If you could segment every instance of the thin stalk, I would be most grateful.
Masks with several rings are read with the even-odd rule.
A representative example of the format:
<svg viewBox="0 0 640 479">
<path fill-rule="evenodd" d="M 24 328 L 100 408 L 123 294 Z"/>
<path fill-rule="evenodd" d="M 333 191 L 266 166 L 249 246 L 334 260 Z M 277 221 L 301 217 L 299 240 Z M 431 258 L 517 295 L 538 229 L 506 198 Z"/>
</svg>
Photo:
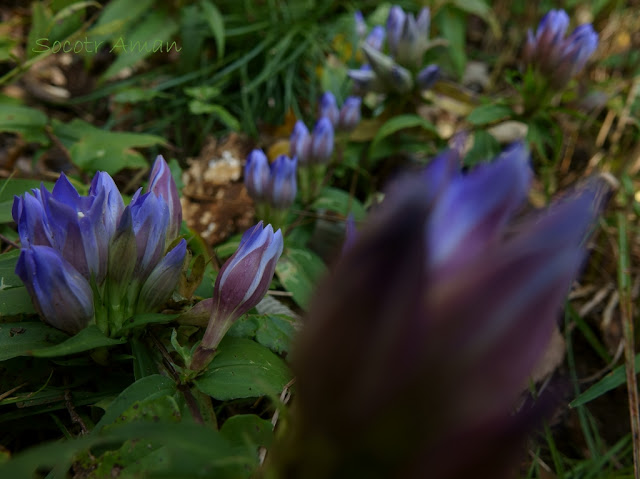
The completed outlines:
<svg viewBox="0 0 640 479">
<path fill-rule="evenodd" d="M 634 479 L 640 479 L 640 420 L 638 390 L 635 369 L 635 356 L 634 333 L 630 270 L 630 261 L 627 230 L 627 220 L 624 212 L 617 213 L 619 257 L 618 262 L 618 282 L 621 316 L 623 331 L 625 351 L 625 365 L 629 405 L 629 410 L 633 443 Z"/>
</svg>

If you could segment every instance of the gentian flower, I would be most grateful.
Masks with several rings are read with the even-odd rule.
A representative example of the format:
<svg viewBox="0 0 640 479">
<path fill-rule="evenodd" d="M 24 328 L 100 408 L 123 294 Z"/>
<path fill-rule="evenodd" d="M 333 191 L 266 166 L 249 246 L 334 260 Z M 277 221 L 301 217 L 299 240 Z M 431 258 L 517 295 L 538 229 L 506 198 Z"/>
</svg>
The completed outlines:
<svg viewBox="0 0 640 479">
<path fill-rule="evenodd" d="M 370 68 L 362 68 L 348 71 L 349 76 L 354 81 L 358 95 L 369 91 L 379 93 L 395 93 L 403 95 L 413 90 L 416 86 L 423 90 L 433 86 L 439 75 L 439 71 L 434 64 L 422 68 L 422 61 L 425 53 L 433 44 L 429 41 L 430 17 L 430 12 L 428 8 L 423 8 L 416 19 L 412 13 L 406 13 L 400 6 L 391 6 L 387 20 L 386 31 L 388 54 L 384 53 L 382 47 L 373 42 L 364 42 L 361 47 Z"/>
<path fill-rule="evenodd" d="M 53 247 L 41 245 L 35 245 L 28 248 L 22 248 L 16 267 L 16 273 L 24 283 L 33 301 L 35 308 L 47 324 L 71 334 L 75 334 L 88 325 L 94 316 L 93 295 L 88 281 L 66 260 Z"/>
<path fill-rule="evenodd" d="M 113 179 L 106 172 L 99 172 L 94 176 L 87 196 L 81 196 L 63 173 L 50 193 L 43 186 L 15 199 L 12 212 L 21 239 L 22 249 L 16 272 L 22 279 L 44 321 L 67 332 L 75 333 L 94 320 L 105 334 L 117 334 L 125 319 L 137 312 L 151 312 L 165 302 L 176 284 L 186 252 L 186 243 L 181 243 L 165 256 L 165 249 L 173 243 L 179 231 L 182 215 L 176 186 L 162 157 L 158 157 L 152 170 L 148 192 L 144 194 L 139 190 L 126 208 Z M 52 281 L 56 278 L 57 284 L 46 286 L 45 278 Z M 145 299 L 140 297 L 141 290 L 145 290 Z"/>
<path fill-rule="evenodd" d="M 361 103 L 362 101 L 360 97 L 350 96 L 345 101 L 340 110 L 338 122 L 338 128 L 343 131 L 351 131 L 358 125 L 361 119 Z"/>
<path fill-rule="evenodd" d="M 195 371 L 203 369 L 211 360 L 219 343 L 234 321 L 257 305 L 266 293 L 275 271 L 275 267 L 283 249 L 283 238 L 280 229 L 274 233 L 271 225 L 263 226 L 263 222 L 259 223 L 245 232 L 237 250 L 225 263 L 219 271 L 214 287 L 211 316 L 202 340 L 193 355 L 190 368 Z"/>
<path fill-rule="evenodd" d="M 268 159 L 262 150 L 254 149 L 248 156 L 244 172 L 244 183 L 250 196 L 257 202 L 267 201 L 268 196 L 268 191 L 270 179 L 270 169 Z"/>
<path fill-rule="evenodd" d="M 523 52 L 524 62 L 531 66 L 548 80 L 554 88 L 559 89 L 564 87 L 572 77 L 578 74 L 584 67 L 587 61 L 596 50 L 598 43 L 598 35 L 593 29 L 592 24 L 585 24 L 578 27 L 565 39 L 565 34 L 569 25 L 569 18 L 565 10 L 551 10 L 542 18 L 534 36 L 532 31 L 528 30 L 527 41 Z"/>
<path fill-rule="evenodd" d="M 169 167 L 162 155 L 158 155 L 152 168 L 151 177 L 148 188 L 150 192 L 162 197 L 166 203 L 169 209 L 169 220 L 170 220 L 166 234 L 167 245 L 171 243 L 174 239 L 178 237 L 182 222 L 182 211 L 177 187 L 173 178 Z"/>
<path fill-rule="evenodd" d="M 325 92 L 320 99 L 318 106 L 318 118 L 328 117 L 331 122 L 334 128 L 337 126 L 339 117 L 339 109 L 338 109 L 335 97 L 332 92 Z"/>
<path fill-rule="evenodd" d="M 385 200 L 341 257 L 333 272 L 319 287 L 290 357 L 297 382 L 291 430 L 270 451 L 273 477 L 385 477 L 457 479 L 471 477 L 507 478 L 514 459 L 537 411 L 511 412 L 526 384 L 526 380 L 544 350 L 572 282 L 585 258 L 586 240 L 602 205 L 602 185 L 595 179 L 552 203 L 546 210 L 515 220 L 519 207 L 524 201 L 531 175 L 527 151 L 519 143 L 506 151 L 494 162 L 464 173 L 460 172 L 457 152 L 445 152 L 421 174 L 401 179 L 387 193 Z M 442 244 L 451 239 L 456 251 L 444 253 Z M 459 214 L 450 205 L 454 198 L 461 201 Z"/>
<path fill-rule="evenodd" d="M 290 155 L 292 158 L 296 158 L 301 165 L 305 165 L 308 163 L 310 151 L 311 136 L 309 131 L 305 124 L 299 119 L 295 124 L 290 139 Z"/>
<path fill-rule="evenodd" d="M 327 117 L 322 117 L 317 121 L 312 134 L 310 145 L 310 158 L 313 163 L 320 164 L 326 164 L 333 154 L 334 142 L 334 130 L 331 122 Z"/>
<path fill-rule="evenodd" d="M 280 155 L 275 160 L 271 166 L 269 189 L 269 193 L 270 203 L 273 208 L 281 210 L 289 208 L 293 203 L 295 199 L 297 191 L 296 173 L 297 169 L 297 158 L 291 159 L 285 155 Z"/>
<path fill-rule="evenodd" d="M 385 37 L 386 33 L 383 27 L 379 26 L 375 26 L 372 30 L 367 37 L 365 41 L 370 47 L 376 50 L 381 50 Z"/>
<path fill-rule="evenodd" d="M 367 26 L 364 20 L 364 19 L 363 15 L 361 11 L 356 11 L 354 14 L 354 19 L 356 28 L 356 32 L 358 36 L 362 38 L 366 35 L 367 31 Z"/>
</svg>

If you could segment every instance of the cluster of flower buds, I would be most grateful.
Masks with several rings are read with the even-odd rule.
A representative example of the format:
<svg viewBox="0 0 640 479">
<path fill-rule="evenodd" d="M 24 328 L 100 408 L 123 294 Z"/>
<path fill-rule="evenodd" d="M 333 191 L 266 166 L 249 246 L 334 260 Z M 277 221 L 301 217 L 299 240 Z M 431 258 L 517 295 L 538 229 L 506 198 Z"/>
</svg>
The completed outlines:
<svg viewBox="0 0 640 479">
<path fill-rule="evenodd" d="M 529 30 L 523 53 L 524 62 L 545 77 L 554 88 L 559 89 L 563 88 L 573 76 L 582 71 L 587 61 L 596 50 L 598 43 L 598 35 L 594 30 L 591 24 L 584 24 L 577 27 L 569 36 L 565 37 L 569 24 L 569 17 L 564 10 L 551 10 L 542 18 L 535 34 Z"/>
<path fill-rule="evenodd" d="M 463 173 L 458 153 L 449 151 L 432 161 L 423 174 L 397 179 L 380 206 L 347 247 L 331 276 L 321 284 L 310 306 L 308 319 L 291 354 L 297 393 L 292 429 L 270 452 L 273 477 L 393 477 L 420 478 L 504 477 L 532 422 L 532 414 L 512 415 L 512 408 L 543 351 L 561 311 L 565 296 L 586 255 L 586 240 L 602 207 L 605 184 L 593 179 L 530 217 L 516 215 L 526 199 L 532 178 L 529 153 L 523 144 L 514 144 L 492 162 Z"/>
<path fill-rule="evenodd" d="M 155 311 L 168 299 L 178 283 L 186 253 L 186 240 L 175 243 L 183 219 L 177 189 L 166 161 L 159 155 L 153 167 L 147 193 L 136 192 L 129 205 L 125 207 L 122 197 L 111 177 L 106 172 L 98 172 L 93 179 L 87 196 L 81 196 L 63 173 L 50 193 L 44 186 L 14 199 L 12 214 L 17 225 L 22 247 L 16 270 L 30 294 L 37 311 L 46 323 L 70 333 L 76 333 L 94 321 L 107 336 L 117 334 L 125 319 L 133 314 Z"/>
<path fill-rule="evenodd" d="M 276 264 L 283 250 L 283 238 L 280 229 L 275 232 L 270 224 L 264 227 L 262 221 L 245 232 L 237 250 L 225 263 L 220 270 L 216 280 L 212 299 L 206 304 L 211 306 L 211 315 L 202 340 L 194 352 L 189 366 L 192 371 L 203 370 L 212 359 L 219 343 L 233 323 L 235 321 L 259 303 L 265 295 L 274 274 Z"/>
<path fill-rule="evenodd" d="M 262 150 L 255 149 L 248 155 L 244 173 L 244 181 L 249 194 L 256 203 L 265 203 L 276 209 L 285 209 L 291 206 L 295 199 L 297 190 L 296 179 L 297 158 L 290 159 L 287 155 L 279 155 L 271 165 Z"/>
<path fill-rule="evenodd" d="M 406 94 L 416 89 L 425 90 L 433 86 L 440 76 L 440 68 L 434 64 L 423 66 L 422 63 L 425 52 L 433 45 L 429 40 L 430 18 L 430 10 L 426 7 L 421 10 L 417 18 L 411 13 L 406 12 L 398 5 L 390 8 L 385 31 L 380 25 L 372 30 L 361 45 L 362 50 L 368 62 L 359 69 L 348 71 L 349 77 L 353 80 L 358 94 L 363 94 L 367 92 Z M 367 30 L 361 13 L 356 12 L 356 29 L 361 34 Z M 388 54 L 383 53 L 383 45 L 385 37 L 388 48 Z"/>
<path fill-rule="evenodd" d="M 334 129 L 333 124 L 330 118 L 326 116 L 321 116 L 316 123 L 311 134 L 302 120 L 297 121 L 290 137 L 290 155 L 298 160 L 301 167 L 316 165 L 323 165 L 328 164 L 333 154 L 334 146 Z"/>
<path fill-rule="evenodd" d="M 262 150 L 255 149 L 248 155 L 244 173 L 244 182 L 249 194 L 255 202 L 257 216 L 270 223 L 280 225 L 284 219 L 288 208 L 293 204 L 297 193 L 297 184 L 296 175 L 298 160 L 295 156 L 291 159 L 285 155 L 278 156 L 271 165 Z"/>
<path fill-rule="evenodd" d="M 330 92 L 325 92 L 320 99 L 318 105 L 318 118 L 328 117 L 335 131 L 352 131 L 357 126 L 361 119 L 361 97 L 351 96 L 347 98 L 341 108 L 338 108 L 335 96 Z"/>
</svg>

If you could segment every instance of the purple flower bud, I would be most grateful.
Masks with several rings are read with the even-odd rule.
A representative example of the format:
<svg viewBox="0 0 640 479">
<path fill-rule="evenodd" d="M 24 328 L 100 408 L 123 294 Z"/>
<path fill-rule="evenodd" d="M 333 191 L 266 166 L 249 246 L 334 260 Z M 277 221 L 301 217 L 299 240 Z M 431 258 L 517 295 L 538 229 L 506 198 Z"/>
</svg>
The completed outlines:
<svg viewBox="0 0 640 479">
<path fill-rule="evenodd" d="M 388 56 L 371 48 L 365 44 L 362 49 L 375 74 L 376 80 L 380 82 L 387 91 L 391 91 L 402 94 L 406 93 L 413 88 L 413 81 L 411 72 L 401 66 Z"/>
<path fill-rule="evenodd" d="M 272 207 L 281 210 L 285 209 L 291 206 L 295 199 L 297 191 L 296 173 L 297 167 L 297 158 L 291 159 L 285 155 L 279 155 L 271 166 L 271 175 L 269 189 L 269 201 Z"/>
<path fill-rule="evenodd" d="M 254 149 L 248 156 L 244 172 L 244 183 L 249 194 L 256 203 L 263 202 L 267 199 L 270 179 L 270 169 L 268 159 L 262 150 Z"/>
<path fill-rule="evenodd" d="M 150 192 L 143 194 L 138 190 L 134 195 L 129 206 L 131 213 L 137 253 L 136 266 L 134 270 L 134 277 L 141 282 L 145 280 L 163 256 L 165 249 L 166 234 L 169 221 L 169 209 L 167 203 L 161 198 Z"/>
<path fill-rule="evenodd" d="M 354 19 L 356 32 L 359 37 L 362 38 L 366 35 L 367 31 L 367 26 L 364 20 L 364 18 L 361 11 L 356 11 L 354 14 Z"/>
<path fill-rule="evenodd" d="M 339 115 L 339 111 L 336 102 L 335 96 L 330 92 L 325 92 L 320 99 L 318 106 L 318 118 L 328 117 L 331 122 L 334 128 L 337 126 Z"/>
<path fill-rule="evenodd" d="M 372 30 L 367 37 L 365 41 L 368 45 L 376 50 L 380 51 L 382 48 L 386 33 L 384 28 L 381 26 L 375 26 Z"/>
<path fill-rule="evenodd" d="M 271 224 L 264 228 L 262 221 L 245 232 L 236 251 L 221 268 L 215 282 L 212 301 L 213 309 L 203 339 L 194 353 L 189 367 L 193 370 L 201 370 L 210 362 L 219 343 L 234 321 L 257 305 L 266 293 L 275 271 L 275 267 L 283 249 L 283 239 L 280 229 L 274 233 Z"/>
<path fill-rule="evenodd" d="M 166 238 L 166 243 L 170 243 L 179 236 L 182 220 L 182 210 L 177 186 L 174 180 L 169 167 L 162 155 L 158 155 L 153 166 L 148 187 L 148 191 L 152 192 L 157 196 L 163 198 L 169 209 L 169 223 Z"/>
<path fill-rule="evenodd" d="M 420 37 L 424 38 L 428 38 L 429 34 L 430 26 L 430 10 L 427 6 L 421 9 L 421 10 L 416 20 L 416 26 Z"/>
<path fill-rule="evenodd" d="M 440 77 L 441 72 L 439 66 L 434 64 L 430 64 L 420 71 L 417 75 L 416 82 L 418 86 L 421 90 L 426 90 L 432 87 L 437 81 Z"/>
<path fill-rule="evenodd" d="M 313 131 L 310 147 L 310 157 L 312 161 L 317 164 L 323 164 L 328 162 L 333 152 L 334 144 L 334 130 L 331 122 L 328 118 L 324 117 L 317 121 Z"/>
<path fill-rule="evenodd" d="M 557 89 L 564 87 L 570 79 L 582 70 L 590 56 L 595 52 L 598 42 L 598 36 L 590 24 L 581 25 L 574 30 L 572 34 L 565 38 L 565 34 L 569 24 L 569 18 L 565 10 L 551 10 L 542 19 L 535 34 L 529 29 L 523 53 L 524 62 L 532 66 L 542 74 L 547 77 L 553 86 Z"/>
<path fill-rule="evenodd" d="M 406 14 L 400 6 L 395 5 L 391 7 L 388 15 L 386 28 L 387 30 L 387 41 L 391 55 L 393 56 L 397 55 L 398 49 L 398 45 L 404 26 Z"/>
<path fill-rule="evenodd" d="M 311 136 L 307 127 L 302 121 L 298 120 L 295 125 L 290 138 L 290 156 L 297 159 L 301 165 L 306 165 L 308 162 L 310 151 Z"/>
<path fill-rule="evenodd" d="M 170 297 L 179 281 L 186 253 L 186 239 L 181 239 L 179 243 L 165 255 L 154 268 L 142 286 L 138 299 L 136 310 L 137 313 L 151 312 L 158 310 Z"/>
<path fill-rule="evenodd" d="M 48 246 L 35 245 L 28 248 L 22 248 L 16 267 L 16 273 L 24 283 L 32 299 L 34 305 L 44 321 L 52 326 L 72 334 L 76 333 L 88 325 L 94 315 L 92 290 L 87 280 L 67 261 L 54 249 Z"/>
<path fill-rule="evenodd" d="M 375 91 L 377 87 L 381 86 L 374 71 L 372 71 L 371 66 L 366 64 L 357 70 L 348 70 L 347 75 L 353 80 L 356 94 L 362 95 L 370 91 Z"/>
<path fill-rule="evenodd" d="M 46 245 L 51 246 L 53 241 L 53 236 L 48 221 L 44 206 L 40 200 L 35 196 L 26 193 L 23 197 L 15 196 L 12 211 L 13 217 L 18 226 L 18 231 L 22 246 L 27 247 L 33 245 Z M 39 190 L 34 190 L 34 193 Z"/>
<path fill-rule="evenodd" d="M 362 101 L 360 97 L 350 96 L 345 101 L 340 110 L 338 125 L 340 130 L 347 131 L 353 131 L 359 123 L 361 119 L 361 103 Z"/>
</svg>

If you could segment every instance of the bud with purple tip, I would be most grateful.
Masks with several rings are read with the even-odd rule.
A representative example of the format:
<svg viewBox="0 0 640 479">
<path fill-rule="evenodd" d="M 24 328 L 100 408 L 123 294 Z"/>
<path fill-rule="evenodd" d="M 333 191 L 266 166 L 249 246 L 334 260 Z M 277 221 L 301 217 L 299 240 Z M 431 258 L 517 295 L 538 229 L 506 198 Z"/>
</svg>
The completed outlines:
<svg viewBox="0 0 640 479">
<path fill-rule="evenodd" d="M 267 200 L 268 196 L 268 190 L 270 178 L 270 169 L 268 159 L 262 150 L 254 149 L 247 158 L 244 173 L 244 183 L 250 196 L 257 202 L 263 202 Z"/>
<path fill-rule="evenodd" d="M 295 199 L 297 191 L 296 173 L 297 171 L 297 158 L 290 159 L 287 155 L 279 155 L 271 166 L 271 170 L 269 188 L 269 198 L 271 206 L 277 210 L 283 210 L 289 208 L 293 203 Z"/>
<path fill-rule="evenodd" d="M 380 51 L 382 48 L 386 33 L 382 26 L 375 26 L 366 38 L 365 43 L 374 49 Z"/>
<path fill-rule="evenodd" d="M 311 140 L 311 136 L 309 131 L 305 124 L 299 119 L 295 124 L 290 139 L 290 156 L 297 159 L 300 165 L 306 165 L 308 161 Z"/>
<path fill-rule="evenodd" d="M 416 80 L 417 85 L 421 90 L 425 90 L 429 89 L 437 82 L 440 77 L 441 73 L 439 66 L 435 64 L 430 64 L 421 70 L 418 74 Z"/>
<path fill-rule="evenodd" d="M 234 321 L 257 305 L 266 293 L 275 271 L 276 264 L 283 250 L 283 238 L 280 229 L 274 233 L 271 225 L 263 226 L 263 222 L 259 223 L 245 232 L 237 250 L 225 263 L 220 270 L 215 283 L 212 301 L 212 309 L 210 319 L 200 345 L 196 348 L 189 366 L 191 370 L 198 371 L 204 369 L 212 359 L 219 343 Z"/>
<path fill-rule="evenodd" d="M 178 237 L 182 221 L 182 211 L 177 187 L 172 175 L 169 167 L 162 155 L 158 155 L 152 168 L 151 175 L 148 187 L 148 190 L 157 196 L 161 196 L 168 206 L 169 220 L 168 228 L 166 234 L 166 240 L 167 244 L 171 243 L 174 239 Z"/>
</svg>

